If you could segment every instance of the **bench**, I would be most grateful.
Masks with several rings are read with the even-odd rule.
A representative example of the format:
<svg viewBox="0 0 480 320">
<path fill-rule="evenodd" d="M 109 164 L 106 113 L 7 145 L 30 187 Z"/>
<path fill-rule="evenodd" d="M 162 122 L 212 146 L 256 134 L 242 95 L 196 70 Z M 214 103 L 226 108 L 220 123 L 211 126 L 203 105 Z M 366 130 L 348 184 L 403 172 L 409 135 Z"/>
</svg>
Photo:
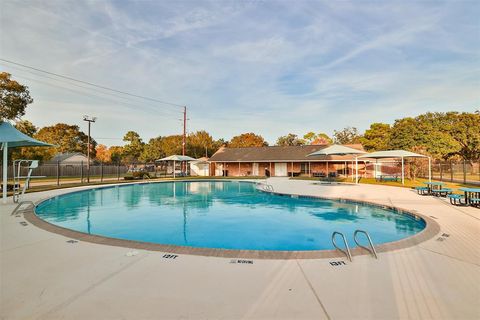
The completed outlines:
<svg viewBox="0 0 480 320">
<path fill-rule="evenodd" d="M 421 187 L 415 187 L 415 189 L 419 195 L 427 195 L 429 194 L 429 190 L 428 187 L 423 187 L 419 186 Z"/>
<path fill-rule="evenodd" d="M 452 194 L 452 189 L 448 188 L 445 188 L 441 189 L 435 189 L 431 191 L 434 196 L 441 197 L 446 197 L 448 195 Z"/>
<path fill-rule="evenodd" d="M 450 194 L 446 197 L 449 198 L 451 204 L 454 205 L 466 205 L 466 203 L 464 201 L 462 204 L 462 199 L 466 198 L 463 196 L 465 195 L 455 194 Z"/>
<path fill-rule="evenodd" d="M 393 175 L 380 175 L 376 180 L 381 182 L 383 181 L 387 182 L 389 181 L 393 181 L 397 182 L 399 178 L 397 177 L 399 176 Z"/>
</svg>

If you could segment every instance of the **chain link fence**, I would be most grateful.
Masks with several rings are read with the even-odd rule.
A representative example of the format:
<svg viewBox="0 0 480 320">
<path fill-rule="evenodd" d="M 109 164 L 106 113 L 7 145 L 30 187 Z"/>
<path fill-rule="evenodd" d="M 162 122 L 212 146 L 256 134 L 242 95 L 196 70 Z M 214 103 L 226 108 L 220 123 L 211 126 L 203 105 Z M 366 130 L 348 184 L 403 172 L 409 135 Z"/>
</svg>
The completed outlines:
<svg viewBox="0 0 480 320">
<path fill-rule="evenodd" d="M 462 161 L 460 162 L 440 162 L 432 163 L 432 178 L 442 181 L 448 181 L 452 182 L 465 183 L 480 184 L 480 162 L 472 162 Z"/>
</svg>

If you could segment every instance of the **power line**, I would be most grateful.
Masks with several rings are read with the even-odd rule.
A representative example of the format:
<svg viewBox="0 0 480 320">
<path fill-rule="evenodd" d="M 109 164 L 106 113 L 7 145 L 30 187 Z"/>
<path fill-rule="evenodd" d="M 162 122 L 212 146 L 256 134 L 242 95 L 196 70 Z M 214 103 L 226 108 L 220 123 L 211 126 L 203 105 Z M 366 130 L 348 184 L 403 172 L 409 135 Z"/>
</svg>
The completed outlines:
<svg viewBox="0 0 480 320">
<path fill-rule="evenodd" d="M 132 108 L 133 107 L 135 111 L 139 108 L 147 107 L 148 108 L 156 113 L 160 113 L 167 117 L 172 117 L 175 115 L 170 112 L 177 114 L 181 111 L 176 112 L 168 110 L 161 110 L 151 109 L 155 107 L 148 105 L 138 105 L 131 103 L 123 101 L 117 101 L 111 98 L 98 95 L 70 88 L 56 84 L 51 83 L 36 79 L 34 79 L 24 76 L 16 76 L 20 78 L 40 83 L 46 85 L 66 90 L 79 94 L 86 97 L 93 98 L 99 98 L 105 101 L 113 102 L 122 105 Z"/>
<path fill-rule="evenodd" d="M 67 80 L 81 83 L 106 90 L 122 94 L 134 97 L 152 101 L 163 104 L 178 107 L 183 107 L 183 105 L 178 104 L 170 102 L 160 100 L 152 98 L 134 94 L 100 85 L 85 81 L 76 79 L 71 77 L 62 75 L 44 70 L 5 59 L 1 58 L 0 57 L 0 61 L 19 66 L 40 72 L 56 76 Z"/>
<path fill-rule="evenodd" d="M 120 99 L 122 99 L 121 104 L 129 104 L 138 108 L 140 106 L 131 103 L 136 103 L 140 102 L 129 97 L 112 92 L 107 92 L 84 86 L 79 84 L 73 83 L 69 83 L 57 78 L 42 74 L 37 73 L 31 70 L 27 70 L 14 66 L 9 66 L 21 73 L 27 73 L 39 77 L 59 82 L 63 85 L 72 86 L 80 88 L 97 93 L 102 95 L 106 95 Z M 14 75 L 18 77 L 25 79 L 60 88 L 75 92 L 85 94 L 81 91 L 75 90 L 62 86 L 56 85 L 36 79 L 29 78 L 24 76 Z M 175 111 L 172 109 L 167 109 L 157 110 L 155 107 L 154 111 L 168 113 L 177 114 L 181 112 L 180 110 Z M 152 102 L 145 102 L 146 104 L 142 103 L 142 107 L 150 107 L 153 111 L 154 106 L 149 104 Z M 105 99 L 106 98 L 102 96 L 92 95 Z M 90 93 L 84 93 L 88 96 Z M 116 101 L 111 99 L 107 99 L 111 101 Z"/>
</svg>

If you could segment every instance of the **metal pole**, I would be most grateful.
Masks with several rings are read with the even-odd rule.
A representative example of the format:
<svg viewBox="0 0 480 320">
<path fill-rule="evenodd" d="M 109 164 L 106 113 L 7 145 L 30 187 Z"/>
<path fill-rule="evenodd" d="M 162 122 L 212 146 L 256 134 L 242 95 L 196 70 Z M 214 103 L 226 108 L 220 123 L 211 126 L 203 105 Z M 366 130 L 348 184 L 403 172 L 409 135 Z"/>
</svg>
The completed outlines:
<svg viewBox="0 0 480 320">
<path fill-rule="evenodd" d="M 3 173 L 2 171 L 3 177 L 3 184 L 2 193 L 3 203 L 6 204 L 7 202 L 7 189 L 8 185 L 7 181 L 8 177 L 8 142 L 4 142 L 3 145 Z"/>
<path fill-rule="evenodd" d="M 428 158 L 429 166 L 429 182 L 433 181 L 432 180 L 432 176 L 431 165 L 431 157 Z"/>
<path fill-rule="evenodd" d="M 402 155 L 401 159 L 401 163 L 402 167 L 401 166 L 402 170 L 402 185 L 404 185 L 404 158 Z"/>
<path fill-rule="evenodd" d="M 89 178 L 90 180 L 90 139 L 91 123 L 92 122 L 88 121 L 88 130 L 87 155 L 87 183 L 91 182 L 90 181 Z"/>
<path fill-rule="evenodd" d="M 358 157 L 356 157 L 355 160 L 355 183 L 358 184 Z"/>
<path fill-rule="evenodd" d="M 57 186 L 61 185 L 60 184 L 60 163 L 57 159 L 57 168 L 56 172 L 57 182 Z"/>
<path fill-rule="evenodd" d="M 80 171 L 81 175 L 81 183 L 83 183 L 83 161 L 81 161 Z"/>
<path fill-rule="evenodd" d="M 466 184 L 466 161 L 464 158 L 463 163 L 463 183 Z"/>
</svg>

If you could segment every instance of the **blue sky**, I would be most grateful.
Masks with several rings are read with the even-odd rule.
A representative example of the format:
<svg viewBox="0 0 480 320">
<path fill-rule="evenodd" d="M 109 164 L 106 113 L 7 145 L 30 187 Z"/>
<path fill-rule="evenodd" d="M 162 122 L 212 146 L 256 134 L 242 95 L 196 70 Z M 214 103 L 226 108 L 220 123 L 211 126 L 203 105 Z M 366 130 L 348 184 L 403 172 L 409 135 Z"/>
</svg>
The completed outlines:
<svg viewBox="0 0 480 320">
<path fill-rule="evenodd" d="M 431 111 L 475 111 L 480 105 L 480 3 L 475 1 L 131 1 L 3 1 L 0 5 L 0 57 L 113 88 L 189 106 L 189 131 L 206 129 L 216 138 L 229 138 L 240 133 L 252 131 L 262 135 L 272 144 L 278 136 L 293 132 L 301 135 L 309 131 L 332 133 L 336 129 L 354 125 L 363 131 L 373 122 L 393 123 L 395 119 Z M 132 98 L 115 96 L 95 90 L 90 90 L 0 62 L 0 69 L 12 73 L 14 78 L 28 85 L 35 100 L 24 117 L 41 126 L 62 122 L 86 126 L 81 120 L 83 114 L 96 115 L 98 119 L 92 135 L 101 143 L 115 145 L 127 130 L 136 130 L 146 140 L 154 136 L 181 133 L 180 108 Z"/>
</svg>

